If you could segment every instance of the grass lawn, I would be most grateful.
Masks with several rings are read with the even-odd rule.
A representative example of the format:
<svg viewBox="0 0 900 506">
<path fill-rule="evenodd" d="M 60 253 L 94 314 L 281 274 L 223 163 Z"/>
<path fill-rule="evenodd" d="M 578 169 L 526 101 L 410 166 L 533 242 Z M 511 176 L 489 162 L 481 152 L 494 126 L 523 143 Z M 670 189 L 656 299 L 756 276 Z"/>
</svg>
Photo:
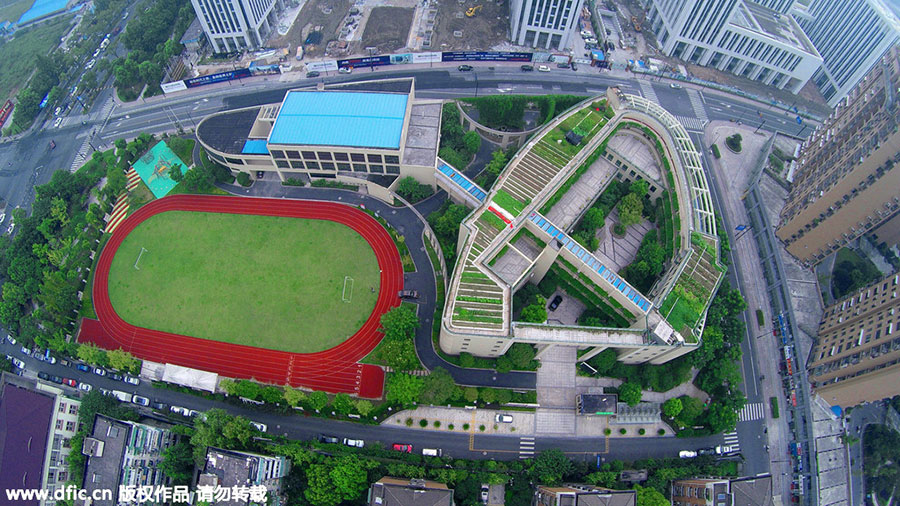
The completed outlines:
<svg viewBox="0 0 900 506">
<path fill-rule="evenodd" d="M 33 3 L 33 0 L 4 0 L 0 2 L 0 23 L 7 21 L 14 23 L 30 8 Z"/>
<path fill-rule="evenodd" d="M 186 167 L 191 167 L 193 164 L 193 151 L 196 141 L 193 139 L 188 139 L 177 137 L 170 137 L 164 140 L 168 146 L 182 161 Z"/>
<path fill-rule="evenodd" d="M 352 335 L 370 315 L 378 295 L 380 276 L 378 264 L 371 247 L 361 236 L 344 225 L 327 221 L 275 217 L 177 211 L 170 211 L 148 218 L 125 239 L 113 260 L 110 273 L 109 290 L 113 307 L 124 320 L 135 325 L 202 338 L 306 354 L 331 348 Z M 342 301 L 346 275 L 354 278 L 350 303 Z M 145 249 L 136 270 L 134 265 L 142 248 Z"/>
<path fill-rule="evenodd" d="M 506 191 L 501 189 L 496 194 L 493 199 L 494 202 L 515 217 L 519 215 L 530 202 L 522 202 L 515 198 Z"/>
<path fill-rule="evenodd" d="M 35 60 L 38 55 L 46 55 L 50 50 L 58 45 L 61 37 L 70 26 L 71 16 L 67 15 L 37 25 L 32 28 L 19 31 L 12 40 L 0 45 L 0 62 L 3 62 L 3 69 L 0 75 L 0 102 L 5 102 L 6 98 L 12 90 L 21 88 L 35 69 Z"/>
<path fill-rule="evenodd" d="M 574 113 L 545 135 L 541 141 L 569 158 L 574 157 L 607 122 L 606 117 L 600 112 L 595 111 L 592 106 Z M 564 138 L 569 131 L 574 131 L 583 137 L 579 145 L 572 145 Z"/>
</svg>

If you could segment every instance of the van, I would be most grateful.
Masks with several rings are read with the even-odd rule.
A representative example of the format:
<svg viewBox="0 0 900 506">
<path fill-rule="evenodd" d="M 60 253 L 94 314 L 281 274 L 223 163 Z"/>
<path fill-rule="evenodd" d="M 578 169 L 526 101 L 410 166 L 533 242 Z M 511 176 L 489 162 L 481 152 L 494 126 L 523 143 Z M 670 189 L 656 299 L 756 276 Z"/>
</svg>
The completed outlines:
<svg viewBox="0 0 900 506">
<path fill-rule="evenodd" d="M 438 448 L 438 449 L 423 448 L 422 451 L 422 456 L 441 457 L 442 455 L 442 450 Z"/>
</svg>

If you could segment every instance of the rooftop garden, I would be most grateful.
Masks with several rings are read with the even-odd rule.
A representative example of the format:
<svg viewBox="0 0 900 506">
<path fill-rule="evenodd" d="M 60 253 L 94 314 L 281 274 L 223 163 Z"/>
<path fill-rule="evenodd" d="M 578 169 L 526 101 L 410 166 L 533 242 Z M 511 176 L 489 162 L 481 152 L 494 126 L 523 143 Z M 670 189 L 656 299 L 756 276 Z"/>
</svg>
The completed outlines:
<svg viewBox="0 0 900 506">
<path fill-rule="evenodd" d="M 500 188 L 492 199 L 494 203 L 501 207 L 514 217 L 519 215 L 530 202 L 531 201 L 523 202 L 517 199 L 504 190 Z"/>
<path fill-rule="evenodd" d="M 545 134 L 535 146 L 535 153 L 550 162 L 561 167 L 577 154 L 606 123 L 614 114 L 611 108 L 606 104 L 605 99 L 592 104 L 588 107 L 580 110 L 571 115 L 550 131 Z M 565 137 L 570 131 L 581 137 L 580 142 L 573 145 Z"/>
<path fill-rule="evenodd" d="M 715 245 L 698 234 L 693 233 L 691 245 L 692 253 L 686 266 L 676 281 L 674 286 L 663 302 L 660 312 L 673 327 L 677 331 L 689 342 L 697 342 L 692 333 L 712 296 L 719 280 L 724 274 L 724 268 L 717 263 Z"/>
<path fill-rule="evenodd" d="M 497 95 L 493 96 L 461 99 L 462 103 L 476 107 L 478 114 L 478 122 L 486 127 L 501 130 L 520 130 L 534 127 L 547 123 L 564 111 L 585 99 L 583 96 L 567 95 L 528 96 L 524 95 Z M 525 114 L 526 110 L 536 111 L 538 117 L 536 123 L 531 125 L 526 124 Z"/>
</svg>

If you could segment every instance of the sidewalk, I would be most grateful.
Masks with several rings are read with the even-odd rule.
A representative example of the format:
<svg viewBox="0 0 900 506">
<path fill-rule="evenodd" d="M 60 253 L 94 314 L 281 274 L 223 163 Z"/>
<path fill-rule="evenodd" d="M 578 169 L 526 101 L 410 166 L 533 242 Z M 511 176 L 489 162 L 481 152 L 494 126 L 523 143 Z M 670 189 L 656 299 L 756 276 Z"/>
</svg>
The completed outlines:
<svg viewBox="0 0 900 506">
<path fill-rule="evenodd" d="M 491 409 L 472 409 L 437 406 L 421 406 L 414 409 L 401 411 L 390 416 L 383 421 L 381 425 L 402 426 L 407 425 L 407 419 L 413 419 L 410 428 L 437 431 L 468 432 L 474 434 L 514 434 L 526 436 L 534 434 L 534 412 L 512 411 L 506 411 Z M 501 413 L 513 416 L 513 423 L 499 423 L 495 422 L 495 416 Z M 426 427 L 421 427 L 419 422 L 424 419 L 428 422 Z M 435 421 L 440 422 L 440 427 L 435 427 Z M 464 428 L 467 423 L 469 428 Z M 485 430 L 479 430 L 483 426 Z"/>
</svg>

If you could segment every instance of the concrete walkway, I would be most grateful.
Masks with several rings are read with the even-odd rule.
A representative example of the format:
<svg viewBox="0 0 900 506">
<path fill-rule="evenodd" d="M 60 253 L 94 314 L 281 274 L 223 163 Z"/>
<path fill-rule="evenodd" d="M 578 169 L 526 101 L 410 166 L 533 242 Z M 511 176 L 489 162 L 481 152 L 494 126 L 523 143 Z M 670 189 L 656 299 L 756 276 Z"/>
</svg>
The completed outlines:
<svg viewBox="0 0 900 506">
<path fill-rule="evenodd" d="M 690 380 L 667 391 L 663 392 L 658 392 L 647 390 L 642 390 L 642 402 L 649 402 L 662 403 L 671 398 L 676 398 L 685 395 L 697 398 L 705 401 L 709 399 L 709 395 L 695 386 L 693 381 L 698 371 L 693 369 Z M 596 378 L 592 377 L 578 376 L 576 379 L 576 384 L 580 389 L 593 387 L 597 388 L 608 387 L 618 388 L 624 381 L 618 378 L 600 377 Z"/>
<path fill-rule="evenodd" d="M 500 434 L 533 435 L 535 414 L 531 412 L 475 408 L 473 409 L 454 407 L 432 406 L 421 406 L 414 409 L 401 411 L 390 416 L 383 421 L 381 425 L 392 426 L 407 426 L 407 419 L 413 419 L 410 428 L 425 430 L 451 432 L 467 432 L 471 434 Z M 510 423 L 499 423 L 494 419 L 497 414 L 511 415 L 514 420 Z M 428 422 L 426 427 L 421 427 L 420 422 L 423 418 Z M 439 426 L 435 426 L 435 421 L 440 422 Z"/>
</svg>

